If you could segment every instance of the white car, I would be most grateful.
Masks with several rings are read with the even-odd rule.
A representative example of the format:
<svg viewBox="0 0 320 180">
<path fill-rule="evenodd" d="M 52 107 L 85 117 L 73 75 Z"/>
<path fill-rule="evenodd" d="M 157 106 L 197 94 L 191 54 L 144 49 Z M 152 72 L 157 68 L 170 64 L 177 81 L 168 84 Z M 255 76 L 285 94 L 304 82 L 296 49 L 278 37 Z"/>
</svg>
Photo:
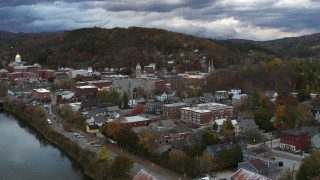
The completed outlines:
<svg viewBox="0 0 320 180">
<path fill-rule="evenodd" d="M 81 136 L 83 134 L 77 133 L 76 132 L 72 135 L 77 136 Z"/>
<path fill-rule="evenodd" d="M 48 124 L 51 125 L 52 123 L 53 122 L 49 119 L 47 119 Z"/>
</svg>

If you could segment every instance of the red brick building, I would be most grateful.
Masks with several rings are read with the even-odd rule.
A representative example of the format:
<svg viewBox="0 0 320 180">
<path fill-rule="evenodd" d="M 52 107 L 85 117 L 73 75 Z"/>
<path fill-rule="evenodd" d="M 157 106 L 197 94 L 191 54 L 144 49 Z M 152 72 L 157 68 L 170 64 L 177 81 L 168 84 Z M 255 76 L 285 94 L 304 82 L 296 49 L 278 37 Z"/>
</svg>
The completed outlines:
<svg viewBox="0 0 320 180">
<path fill-rule="evenodd" d="M 44 70 L 37 70 L 38 76 L 40 79 L 47 79 L 51 77 L 54 77 L 55 75 L 55 74 L 54 70 L 42 69 Z"/>
<path fill-rule="evenodd" d="M 12 73 L 8 73 L 7 75 L 9 79 L 21 79 L 19 78 L 24 79 L 29 79 L 30 78 L 30 74 L 27 72 L 14 72 Z"/>
<path fill-rule="evenodd" d="M 32 95 L 37 99 L 43 101 L 49 101 L 51 100 L 50 91 L 46 89 L 42 88 L 38 89 L 33 89 L 32 91 Z"/>
<path fill-rule="evenodd" d="M 210 110 L 200 109 L 199 109 L 195 107 L 183 107 L 185 108 L 181 108 L 181 121 L 188 122 L 186 123 L 191 123 L 193 124 L 202 126 L 203 125 L 209 125 L 212 120 L 212 114 Z"/>
<path fill-rule="evenodd" d="M 85 86 L 76 86 L 75 89 L 75 95 L 80 99 L 78 100 L 93 99 L 98 91 L 98 87 L 94 86 L 90 86 L 89 85 Z"/>
<path fill-rule="evenodd" d="M 161 79 L 153 78 L 149 79 L 147 79 L 145 85 L 145 89 L 150 90 L 148 91 L 152 90 L 150 91 L 154 90 L 157 90 L 161 92 L 164 92 L 166 87 L 165 85 L 165 81 Z"/>
<path fill-rule="evenodd" d="M 181 113 L 181 108 L 186 107 L 186 104 L 184 103 L 174 103 L 172 104 L 166 104 L 162 105 L 162 108 L 163 116 L 167 118 L 173 118 L 180 117 Z"/>
<path fill-rule="evenodd" d="M 308 139 L 308 134 L 306 131 L 294 129 L 290 129 L 282 131 L 281 130 L 280 139 L 280 147 L 283 151 L 284 150 L 295 152 L 300 152 L 308 147 L 309 144 Z"/>
<path fill-rule="evenodd" d="M 161 78 L 164 79 L 166 84 L 170 84 L 172 89 L 177 89 L 181 87 L 182 85 L 182 77 L 177 75 L 168 75 Z"/>
</svg>

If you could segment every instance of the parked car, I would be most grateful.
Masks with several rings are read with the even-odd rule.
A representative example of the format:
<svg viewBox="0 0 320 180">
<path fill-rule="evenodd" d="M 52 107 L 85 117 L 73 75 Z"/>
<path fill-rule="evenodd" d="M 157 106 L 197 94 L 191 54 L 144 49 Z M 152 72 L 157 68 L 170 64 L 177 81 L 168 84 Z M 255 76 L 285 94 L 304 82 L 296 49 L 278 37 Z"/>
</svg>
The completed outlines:
<svg viewBox="0 0 320 180">
<path fill-rule="evenodd" d="M 92 145 L 95 147 L 102 147 L 102 144 L 98 143 L 93 143 Z"/>
<path fill-rule="evenodd" d="M 52 123 L 53 122 L 49 119 L 47 119 L 47 122 L 50 126 Z"/>
<path fill-rule="evenodd" d="M 79 138 L 85 138 L 85 136 L 81 135 L 79 135 L 75 137 Z"/>
<path fill-rule="evenodd" d="M 208 174 L 203 174 L 200 176 L 200 180 L 210 180 L 210 175 Z"/>
<path fill-rule="evenodd" d="M 72 135 L 77 136 L 81 136 L 82 134 L 76 132 Z"/>
</svg>

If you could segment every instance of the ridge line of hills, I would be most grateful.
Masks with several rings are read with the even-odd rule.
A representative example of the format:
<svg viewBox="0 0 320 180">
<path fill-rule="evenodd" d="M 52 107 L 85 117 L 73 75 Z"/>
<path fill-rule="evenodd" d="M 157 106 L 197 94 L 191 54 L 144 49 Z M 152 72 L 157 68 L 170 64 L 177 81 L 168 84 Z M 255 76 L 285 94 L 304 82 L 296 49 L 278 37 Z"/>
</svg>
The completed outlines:
<svg viewBox="0 0 320 180">
<path fill-rule="evenodd" d="M 263 60 L 270 60 L 276 58 L 280 58 L 284 60 L 295 58 L 304 59 L 320 59 L 320 33 L 298 37 L 286 38 L 268 41 L 255 41 L 239 39 L 217 40 L 196 37 L 154 28 L 142 28 L 138 27 L 105 29 L 96 28 L 85 28 L 68 31 L 53 33 L 13 33 L 0 30 L 0 61 L 5 62 L 11 62 L 18 51 L 28 63 L 39 63 L 51 68 L 71 66 L 77 68 L 81 67 L 94 66 L 95 68 L 112 67 L 134 67 L 138 62 L 142 65 L 147 65 L 150 63 L 156 63 L 158 68 L 175 68 L 179 71 L 194 70 L 199 70 L 204 69 L 208 61 L 213 61 L 215 68 L 225 68 L 231 65 L 242 65 L 248 62 L 248 58 L 251 63 L 257 63 Z M 166 61 L 175 61 L 174 67 L 167 67 Z"/>
</svg>

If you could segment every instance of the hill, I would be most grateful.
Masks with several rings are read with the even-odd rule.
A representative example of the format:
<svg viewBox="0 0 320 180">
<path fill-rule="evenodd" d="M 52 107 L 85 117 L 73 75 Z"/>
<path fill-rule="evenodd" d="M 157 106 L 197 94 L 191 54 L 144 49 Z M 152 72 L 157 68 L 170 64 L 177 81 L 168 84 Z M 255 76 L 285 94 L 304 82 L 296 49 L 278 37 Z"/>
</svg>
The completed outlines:
<svg viewBox="0 0 320 180">
<path fill-rule="evenodd" d="M 124 66 L 129 67 L 134 67 L 138 62 L 142 65 L 147 65 L 150 63 L 156 63 L 158 68 L 167 68 L 167 61 L 175 61 L 175 66 L 178 71 L 182 72 L 186 70 L 200 70 L 212 59 L 216 68 L 223 68 L 235 64 L 244 64 L 248 55 L 248 48 L 230 47 L 227 42 L 222 42 L 172 32 L 159 29 L 151 29 L 145 28 L 131 27 L 129 28 L 115 28 L 111 29 L 95 28 L 86 28 L 52 34 L 18 34 L 10 33 L 0 37 L 0 46 L 2 50 L 0 53 L 1 60 L 6 61 L 13 60 L 16 53 L 19 52 L 23 59 L 31 63 L 38 63 L 47 65 L 49 68 L 64 67 L 68 67 L 83 68 L 88 66 L 92 66 L 98 70 L 107 67 L 119 68 Z M 263 54 L 269 53 L 262 48 L 251 43 L 249 47 L 255 49 Z"/>
<path fill-rule="evenodd" d="M 299 37 L 297 37 L 285 38 L 276 40 L 261 42 L 257 42 L 257 45 L 267 48 L 276 52 L 280 55 L 286 58 L 291 57 L 308 58 L 312 58 L 319 59 L 320 57 L 320 33 L 316 33 L 318 34 L 307 35 Z"/>
</svg>

